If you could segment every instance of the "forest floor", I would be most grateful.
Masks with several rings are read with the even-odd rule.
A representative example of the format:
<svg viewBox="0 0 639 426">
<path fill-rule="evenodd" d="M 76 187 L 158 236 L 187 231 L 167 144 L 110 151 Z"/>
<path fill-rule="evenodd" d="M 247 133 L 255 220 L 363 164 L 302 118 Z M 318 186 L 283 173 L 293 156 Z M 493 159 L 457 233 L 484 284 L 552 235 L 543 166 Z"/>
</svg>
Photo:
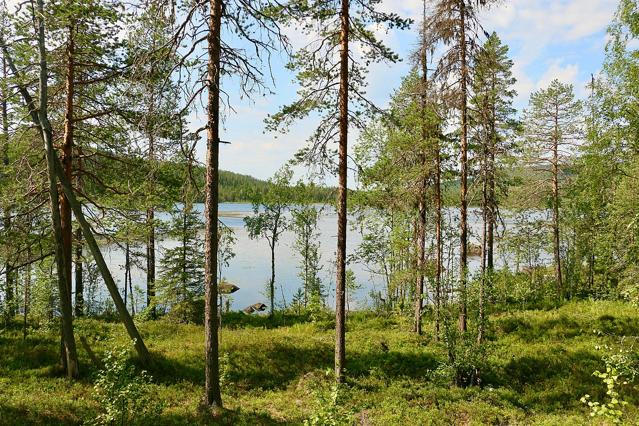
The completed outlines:
<svg viewBox="0 0 639 426">
<path fill-rule="evenodd" d="M 528 311 L 498 314 L 492 318 L 486 370 L 482 374 L 482 387 L 457 388 L 441 380 L 438 367 L 446 360 L 446 349 L 427 335 L 421 338 L 411 333 L 409 322 L 367 313 L 353 314 L 349 320 L 347 336 L 348 380 L 339 397 L 338 415 L 362 425 L 538 424 L 575 425 L 603 423 L 589 419 L 589 409 L 579 399 L 587 393 L 595 400 L 604 400 L 605 386 L 592 372 L 606 369 L 601 357 L 607 352 L 603 345 L 617 345 L 623 336 L 639 336 L 639 312 L 629 305 L 618 302 L 573 302 L 553 311 Z M 301 322 L 293 317 L 278 317 L 269 327 L 265 318 L 231 315 L 221 334 L 221 352 L 225 354 L 223 395 L 225 410 L 216 420 L 198 410 L 203 388 L 203 327 L 193 325 L 181 325 L 162 320 L 139 324 L 145 341 L 154 355 L 152 394 L 163 405 L 160 418 L 138 419 L 150 424 L 208 424 L 259 425 L 298 424 L 329 405 L 332 379 L 327 374 L 333 363 L 333 334 L 328 323 Z M 17 322 L 14 327 L 0 330 L 0 424 L 80 424 L 95 417 L 101 408 L 94 398 L 92 365 L 87 353 L 78 347 L 83 374 L 79 381 L 71 382 L 57 374 L 55 366 L 58 358 L 59 340 L 55 330 L 33 331 L 24 342 Z M 91 319 L 76 320 L 77 335 L 86 337 L 100 359 L 106 349 L 127 339 L 121 324 Z M 639 420 L 639 388 L 635 383 L 621 388 L 621 397 L 629 402 L 624 409 L 624 423 L 636 425 Z"/>
</svg>

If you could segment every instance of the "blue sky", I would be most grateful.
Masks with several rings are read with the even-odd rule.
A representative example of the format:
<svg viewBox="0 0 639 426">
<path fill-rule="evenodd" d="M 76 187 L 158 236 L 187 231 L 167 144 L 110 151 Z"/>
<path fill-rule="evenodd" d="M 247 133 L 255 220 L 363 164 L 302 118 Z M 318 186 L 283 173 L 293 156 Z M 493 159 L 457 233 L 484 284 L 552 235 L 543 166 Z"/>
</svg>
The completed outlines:
<svg viewBox="0 0 639 426">
<path fill-rule="evenodd" d="M 606 29 L 616 11 L 618 0 L 508 0 L 482 13 L 482 23 L 487 31 L 496 31 L 505 43 L 509 45 L 516 79 L 518 95 L 516 105 L 519 110 L 525 107 L 531 92 L 545 86 L 554 78 L 574 84 L 577 95 L 583 97 L 586 93 L 585 86 L 591 74 L 599 72 L 604 56 Z M 268 178 L 302 146 L 314 128 L 314 120 L 309 119 L 296 125 L 286 134 L 264 133 L 263 119 L 270 113 L 276 112 L 279 106 L 294 98 L 296 88 L 293 82 L 293 75 L 284 69 L 284 59 L 274 61 L 275 95 L 257 98 L 252 101 L 233 96 L 235 112 L 228 111 L 224 124 L 223 139 L 233 141 L 232 145 L 221 146 L 221 168 L 262 178 Z M 398 64 L 382 64 L 371 67 L 369 94 L 377 104 L 385 105 L 392 91 L 398 87 L 403 76 L 408 72 L 409 63 L 405 60 Z M 387 44 L 405 59 L 417 43 L 415 29 L 407 31 L 390 33 L 384 36 Z M 421 0 L 385 1 L 381 7 L 418 20 L 421 14 Z M 199 158 L 204 158 L 205 144 L 201 142 L 198 148 Z M 194 125 L 199 128 L 199 121 L 204 118 L 197 114 Z M 354 131 L 351 145 L 357 141 Z M 328 178 L 326 183 L 334 183 L 334 179 Z"/>
</svg>

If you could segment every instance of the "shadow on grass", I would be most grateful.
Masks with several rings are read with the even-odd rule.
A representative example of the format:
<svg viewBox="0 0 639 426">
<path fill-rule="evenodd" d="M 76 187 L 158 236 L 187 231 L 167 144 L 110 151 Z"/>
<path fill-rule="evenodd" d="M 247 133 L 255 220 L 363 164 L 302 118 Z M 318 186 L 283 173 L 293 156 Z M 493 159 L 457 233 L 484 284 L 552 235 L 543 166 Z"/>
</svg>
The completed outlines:
<svg viewBox="0 0 639 426">
<path fill-rule="evenodd" d="M 235 329 L 249 327 L 270 329 L 295 325 L 310 322 L 310 315 L 303 313 L 298 315 L 296 314 L 277 312 L 271 316 L 267 314 L 254 314 L 248 315 L 242 312 L 229 312 L 222 315 L 222 328 Z"/>
<path fill-rule="evenodd" d="M 347 358 L 346 367 L 349 375 L 356 377 L 360 377 L 372 374 L 376 371 L 381 372 L 385 377 L 392 378 L 405 377 L 417 379 L 423 379 L 427 374 L 429 370 L 434 370 L 442 361 L 432 354 L 420 353 L 405 353 L 391 350 L 387 352 L 379 351 L 372 351 L 361 353 L 351 353 Z"/>
<path fill-rule="evenodd" d="M 531 320 L 518 317 L 512 317 L 500 318 L 497 322 L 497 327 L 506 334 L 510 335 L 514 335 L 527 342 L 543 340 L 553 337 L 572 338 L 583 333 L 583 325 L 576 321 L 564 315 L 558 317 L 545 320 Z"/>
<path fill-rule="evenodd" d="M 251 412 L 238 409 L 230 410 L 225 408 L 221 413 L 215 416 L 206 412 L 205 410 L 200 410 L 196 413 L 186 415 L 170 414 L 163 415 L 159 418 L 154 420 L 153 425 L 243 425 L 262 425 L 266 426 L 275 425 L 296 425 L 300 423 L 288 422 L 272 418 L 268 413 L 260 412 Z"/>
<path fill-rule="evenodd" d="M 572 338 L 586 333 L 590 333 L 596 330 L 608 335 L 619 336 L 626 336 L 639 335 L 639 320 L 635 318 L 621 317 L 616 317 L 612 315 L 603 315 L 591 322 L 586 323 L 578 321 L 566 315 L 560 315 L 559 317 L 542 320 L 536 319 L 526 319 L 519 317 L 506 317 L 498 319 L 495 324 L 504 334 L 513 335 L 527 342 L 545 340 L 549 338 Z"/>
<path fill-rule="evenodd" d="M 0 405 L 0 425 L 5 426 L 49 425 L 74 425 L 81 424 L 81 421 L 77 418 L 62 418 L 49 413 L 36 410 L 32 407 L 26 408 L 18 408 L 1 404 Z"/>
<path fill-rule="evenodd" d="M 22 337 L 10 338 L 0 336 L 0 365 L 2 369 L 15 371 L 18 372 L 27 370 L 40 369 L 49 367 L 48 375 L 55 374 L 59 361 L 59 345 L 51 339 L 37 339 L 29 337 L 23 341 Z"/>
<path fill-rule="evenodd" d="M 564 409 L 569 406 L 580 406 L 579 398 L 587 393 L 598 397 L 603 397 L 601 381 L 591 373 L 602 367 L 601 357 L 599 353 L 583 350 L 571 352 L 562 348 L 555 351 L 550 351 L 534 355 L 515 356 L 503 366 L 492 366 L 483 375 L 484 381 L 492 386 L 510 388 L 519 395 L 520 403 L 524 406 L 534 406 L 537 410 L 552 412 Z"/>
<path fill-rule="evenodd" d="M 204 386 L 204 360 L 202 359 L 197 365 L 189 364 L 176 360 L 172 358 L 168 358 L 156 352 L 151 352 L 152 364 L 146 370 L 153 376 L 155 383 L 166 384 L 173 384 L 184 381 L 192 382 L 194 384 Z M 141 368 L 144 368 L 139 364 L 137 356 L 131 359 Z"/>
<path fill-rule="evenodd" d="M 229 380 L 242 388 L 281 389 L 286 387 L 293 381 L 311 371 L 327 369 L 333 367 L 333 347 L 325 344 L 317 344 L 311 347 L 299 347 L 289 343 L 281 343 L 277 342 L 263 348 L 255 348 L 254 357 L 249 353 L 231 353 Z"/>
</svg>

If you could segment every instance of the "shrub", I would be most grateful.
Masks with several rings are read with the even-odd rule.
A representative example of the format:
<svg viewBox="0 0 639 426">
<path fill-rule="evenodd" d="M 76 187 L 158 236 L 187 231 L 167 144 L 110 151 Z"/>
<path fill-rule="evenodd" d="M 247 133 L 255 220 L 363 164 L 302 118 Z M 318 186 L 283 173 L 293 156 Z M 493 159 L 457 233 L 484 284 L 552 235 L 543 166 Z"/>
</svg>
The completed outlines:
<svg viewBox="0 0 639 426">
<path fill-rule="evenodd" d="M 317 408 L 311 417 L 303 422 L 305 426 L 334 426 L 349 425 L 353 423 L 350 420 L 351 414 L 343 407 L 344 395 L 344 384 L 333 383 L 328 390 L 323 389 L 316 392 Z M 332 372 L 328 371 L 326 376 L 330 377 Z"/>
<path fill-rule="evenodd" d="M 624 414 L 623 409 L 628 403 L 623 398 L 620 391 L 627 385 L 632 382 L 639 373 L 636 362 L 628 351 L 624 349 L 620 349 L 619 351 L 603 358 L 606 366 L 605 372 L 595 371 L 593 375 L 600 378 L 606 389 L 605 398 L 603 402 L 597 401 L 593 401 L 591 396 L 587 394 L 580 399 L 582 403 L 587 404 L 590 408 L 590 417 L 601 417 L 615 424 L 621 424 Z"/>
<path fill-rule="evenodd" d="M 152 423 L 153 419 L 157 417 L 162 409 L 161 403 L 154 399 L 154 393 L 151 388 L 151 377 L 145 371 L 137 372 L 134 366 L 128 361 L 128 347 L 116 347 L 107 351 L 104 361 L 104 366 L 97 374 L 94 386 L 95 398 L 103 410 L 90 424 L 101 425 L 112 425 L 116 424 L 127 425 L 140 424 L 144 422 Z"/>
<path fill-rule="evenodd" d="M 166 316 L 171 322 L 179 323 L 203 325 L 204 321 L 204 314 L 205 306 L 204 299 L 200 297 L 201 298 L 187 299 L 179 302 L 173 305 Z"/>
</svg>

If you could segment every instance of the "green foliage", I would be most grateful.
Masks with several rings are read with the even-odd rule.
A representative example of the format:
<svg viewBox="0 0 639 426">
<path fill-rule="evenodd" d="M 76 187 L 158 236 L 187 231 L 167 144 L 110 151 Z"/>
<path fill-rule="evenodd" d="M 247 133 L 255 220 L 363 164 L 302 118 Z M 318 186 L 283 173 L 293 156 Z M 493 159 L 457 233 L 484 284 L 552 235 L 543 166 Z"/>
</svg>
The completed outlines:
<svg viewBox="0 0 639 426">
<path fill-rule="evenodd" d="M 293 173 L 291 168 L 287 165 L 278 171 L 269 181 L 270 185 L 268 191 L 262 195 L 256 195 L 252 203 L 254 215 L 245 217 L 244 222 L 250 239 L 267 239 L 271 252 L 271 277 L 267 284 L 267 293 L 269 297 L 271 314 L 275 311 L 274 297 L 275 293 L 275 249 L 278 245 L 280 236 L 290 225 L 285 214 L 291 203 L 291 194 L 290 183 Z"/>
<path fill-rule="evenodd" d="M 292 218 L 291 229 L 296 235 L 296 239 L 293 246 L 300 258 L 300 263 L 298 267 L 298 275 L 302 282 L 302 294 L 303 298 L 302 303 L 306 306 L 311 299 L 316 299 L 323 300 L 326 296 L 326 291 L 318 274 L 322 268 L 320 264 L 321 259 L 318 227 L 318 221 L 321 214 L 322 210 L 313 205 L 298 205 L 291 210 Z"/>
<path fill-rule="evenodd" d="M 462 388 L 450 385 L 454 372 L 449 368 L 446 344 L 437 342 L 428 334 L 419 338 L 395 317 L 368 311 L 351 312 L 348 316 L 348 386 L 342 390 L 338 406 L 351 422 L 391 425 L 426 424 L 447 425 L 472 421 L 477 424 L 599 425 L 602 419 L 589 419 L 589 409 L 578 400 L 587 393 L 596 401 L 605 401 L 605 389 L 591 372 L 603 369 L 602 352 L 595 349 L 596 345 L 616 347 L 624 335 L 627 349 L 633 345 L 630 336 L 639 335 L 639 318 L 636 308 L 626 302 L 584 301 L 569 303 L 557 309 L 496 314 L 491 318 L 494 330 L 488 337 L 492 349 L 486 353 L 481 387 Z M 200 414 L 204 361 L 202 355 L 203 326 L 176 324 L 163 319 L 141 323 L 140 328 L 154 354 L 152 400 L 165 404 L 162 413 L 148 417 L 155 425 L 220 424 L 301 424 L 318 411 L 318 391 L 330 402 L 332 379 L 324 374 L 332 366 L 334 354 L 334 331 L 308 322 L 308 317 L 278 312 L 271 318 L 233 313 L 226 314 L 220 336 L 220 354 L 228 353 L 228 385 L 223 389 L 227 410 L 216 420 Z M 20 327 L 0 329 L 0 402 L 0 422 L 11 425 L 34 424 L 76 425 L 103 413 L 101 405 L 91 397 L 93 383 L 90 379 L 72 382 L 56 376 L 51 368 L 57 361 L 59 353 L 59 331 L 58 327 L 29 336 L 23 342 Z M 130 345 L 119 324 L 93 319 L 79 319 L 74 322 L 100 359 L 115 346 Z M 624 423 L 633 424 L 639 420 L 639 394 L 634 382 L 619 388 L 622 398 L 628 402 L 624 409 Z M 80 365 L 92 365 L 86 353 L 80 348 Z M 432 330 L 432 318 L 425 317 L 424 330 Z"/>
<path fill-rule="evenodd" d="M 192 206 L 187 204 L 173 214 L 172 221 L 168 235 L 178 241 L 178 246 L 166 249 L 160 263 L 160 280 L 156 281 L 159 292 L 158 301 L 170 308 L 172 304 L 187 301 L 204 294 L 204 243 L 200 235 L 200 230 L 203 224 L 197 211 L 193 210 Z"/>
<path fill-rule="evenodd" d="M 162 403 L 156 399 L 151 386 L 151 378 L 145 371 L 137 372 L 134 365 L 129 362 L 128 358 L 129 348 L 125 346 L 116 347 L 106 350 L 104 361 L 104 366 L 97 374 L 94 385 L 95 397 L 101 408 L 102 412 L 90 423 L 99 425 L 130 424 L 149 424 L 162 412 Z"/>
<path fill-rule="evenodd" d="M 276 9 L 282 22 L 295 26 L 298 30 L 312 37 L 315 41 L 294 52 L 287 67 L 296 73 L 296 81 L 298 85 L 298 98 L 267 119 L 267 127 L 271 130 L 287 130 L 295 122 L 319 112 L 320 122 L 309 139 L 309 146 L 296 153 L 296 159 L 311 164 L 316 168 L 325 169 L 331 172 L 335 170 L 335 150 L 329 148 L 329 144 L 337 139 L 340 121 L 345 120 L 360 128 L 365 128 L 365 118 L 378 111 L 366 97 L 366 78 L 369 65 L 379 62 L 397 62 L 400 58 L 386 46 L 369 27 L 373 26 L 406 29 L 412 21 L 402 18 L 394 13 L 387 13 L 378 7 L 381 0 L 366 0 L 349 4 L 349 50 L 355 51 L 359 46 L 362 56 L 356 60 L 350 59 L 348 66 L 348 116 L 340 117 L 338 97 L 340 77 L 339 68 L 340 57 L 334 53 L 339 49 L 340 39 L 337 35 L 341 27 L 341 9 L 339 3 L 320 0 L 295 0 Z"/>
<path fill-rule="evenodd" d="M 193 297 L 193 298 L 182 300 L 171 305 L 171 308 L 166 315 L 167 320 L 177 323 L 194 324 L 202 325 L 204 321 L 204 313 L 205 305 L 203 297 Z"/>
<path fill-rule="evenodd" d="M 344 394 L 344 384 L 333 383 L 328 390 L 322 389 L 315 392 L 316 398 L 316 408 L 310 418 L 304 421 L 304 426 L 343 426 L 352 424 L 349 414 L 345 410 L 343 406 Z M 326 374 L 331 375 L 332 371 L 328 370 Z"/>
<path fill-rule="evenodd" d="M 443 326 L 443 342 L 447 350 L 448 357 L 444 365 L 438 368 L 436 376 L 440 379 L 445 372 L 452 373 L 449 383 L 453 383 L 460 387 L 466 387 L 481 384 L 482 375 L 487 369 L 487 358 L 489 355 L 489 349 L 486 343 L 478 343 L 476 333 L 470 332 L 461 332 L 458 327 L 451 312 L 444 311 Z"/>
<path fill-rule="evenodd" d="M 593 401 L 591 396 L 586 394 L 579 400 L 590 407 L 592 417 L 601 417 L 615 424 L 623 424 L 624 408 L 628 403 L 620 393 L 620 388 L 622 389 L 634 380 L 639 373 L 639 366 L 636 358 L 628 351 L 622 348 L 617 352 L 604 357 L 606 368 L 605 372 L 595 371 L 592 376 L 600 378 L 606 389 L 604 402 Z M 611 349 L 606 347 L 607 351 Z"/>
</svg>

